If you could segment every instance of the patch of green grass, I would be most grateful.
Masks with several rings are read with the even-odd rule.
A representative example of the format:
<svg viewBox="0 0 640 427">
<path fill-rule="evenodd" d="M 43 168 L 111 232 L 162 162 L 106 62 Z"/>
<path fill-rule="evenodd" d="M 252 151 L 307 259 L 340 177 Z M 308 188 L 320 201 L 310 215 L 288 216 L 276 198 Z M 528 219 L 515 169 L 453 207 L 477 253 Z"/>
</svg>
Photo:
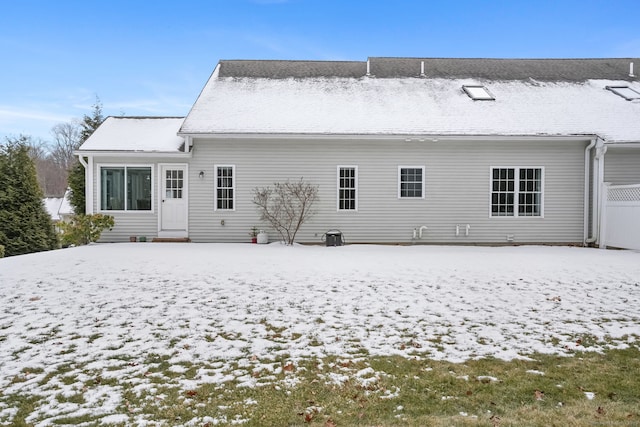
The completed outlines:
<svg viewBox="0 0 640 427">
<path fill-rule="evenodd" d="M 87 340 L 88 343 L 93 343 L 93 342 L 103 336 L 102 335 L 101 333 L 96 333 L 91 335 L 90 335 Z"/>
<path fill-rule="evenodd" d="M 68 363 L 62 364 L 56 367 L 56 369 L 48 372 L 46 374 L 42 379 L 40 379 L 38 384 L 42 386 L 47 384 L 51 379 L 58 377 L 62 377 L 75 369 L 75 367 Z"/>
<path fill-rule="evenodd" d="M 318 338 L 318 337 L 314 335 L 310 337 L 308 345 L 314 347 L 322 346 L 323 344 Z"/>
<path fill-rule="evenodd" d="M 3 402 L 13 408 L 17 408 L 17 412 L 10 424 L 2 424 L 5 425 L 10 425 L 13 427 L 29 427 L 34 425 L 25 421 L 26 417 L 33 413 L 39 405 L 42 400 L 42 397 L 33 395 L 29 395 L 18 393 L 17 394 L 9 395 L 0 394 L 0 402 Z"/>
<path fill-rule="evenodd" d="M 71 345 L 65 349 L 61 350 L 59 354 L 62 355 L 74 353 L 76 351 L 77 347 L 75 344 L 73 344 Z"/>
<path fill-rule="evenodd" d="M 76 375 L 68 375 L 66 376 L 62 376 L 61 378 L 61 382 L 66 385 L 70 385 L 75 383 L 78 381 Z"/>
<path fill-rule="evenodd" d="M 57 418 L 52 421 L 52 424 L 57 425 L 76 425 L 89 423 L 96 420 L 96 418 L 88 414 L 87 415 L 72 417 L 65 417 Z M 98 423 L 95 424 L 98 425 Z"/>
<path fill-rule="evenodd" d="M 22 353 L 32 348 L 29 346 L 24 346 L 12 352 L 12 356 L 16 359 L 18 359 L 18 356 Z"/>
<path fill-rule="evenodd" d="M 640 353 L 636 347 L 624 350 L 610 350 L 601 354 L 593 352 L 574 352 L 571 357 L 532 354 L 532 360 L 505 361 L 487 358 L 457 364 L 418 357 L 413 358 L 369 356 L 364 349 L 347 357 L 331 357 L 291 360 L 288 356 L 266 357 L 244 357 L 234 360 L 179 363 L 185 370 L 176 373 L 169 355 L 151 355 L 139 364 L 146 366 L 145 372 L 136 374 L 135 382 L 129 375 L 106 380 L 100 377 L 102 371 L 87 372 L 64 365 L 46 375 L 50 378 L 56 377 L 62 384 L 72 384 L 80 372 L 93 379 L 84 382 L 83 390 L 66 397 L 60 392 L 55 395 L 58 402 L 84 404 L 84 390 L 99 386 L 110 386 L 121 395 L 121 405 L 116 413 L 134 413 L 151 422 L 166 425 L 182 424 L 195 419 L 196 425 L 206 425 L 203 417 L 210 417 L 223 426 L 242 421 L 245 427 L 273 425 L 348 426 L 477 426 L 497 427 L 534 426 L 625 426 L 640 425 L 640 410 L 637 404 L 640 388 L 637 376 L 640 371 Z M 20 409 L 11 425 L 25 426 L 25 416 L 37 410 L 40 397 L 16 394 L 0 396 L 0 402 Z M 182 388 L 183 380 L 193 380 L 200 371 L 233 376 L 230 380 Z M 98 418 L 69 415 L 57 419 L 56 424 L 98 424 Z M 146 381 L 151 387 L 133 388 L 140 381 Z"/>
<path fill-rule="evenodd" d="M 83 395 L 81 393 L 77 393 L 69 396 L 62 395 L 64 394 L 59 394 L 55 396 L 56 400 L 61 403 L 68 403 L 83 404 L 86 402 Z"/>
<path fill-rule="evenodd" d="M 240 338 L 241 334 L 237 332 L 231 332 L 223 331 L 219 331 L 218 334 L 218 336 L 227 340 L 235 340 Z"/>
</svg>

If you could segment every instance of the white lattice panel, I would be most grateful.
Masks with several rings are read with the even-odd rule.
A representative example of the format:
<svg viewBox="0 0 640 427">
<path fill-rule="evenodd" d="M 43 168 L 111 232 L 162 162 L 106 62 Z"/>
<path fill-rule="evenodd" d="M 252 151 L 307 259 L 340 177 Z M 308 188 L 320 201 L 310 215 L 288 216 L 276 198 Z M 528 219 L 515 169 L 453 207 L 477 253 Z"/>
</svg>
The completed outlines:
<svg viewBox="0 0 640 427">
<path fill-rule="evenodd" d="M 611 202 L 629 202 L 640 201 L 640 186 L 631 187 L 617 188 L 613 187 L 609 188 L 607 200 Z"/>
</svg>

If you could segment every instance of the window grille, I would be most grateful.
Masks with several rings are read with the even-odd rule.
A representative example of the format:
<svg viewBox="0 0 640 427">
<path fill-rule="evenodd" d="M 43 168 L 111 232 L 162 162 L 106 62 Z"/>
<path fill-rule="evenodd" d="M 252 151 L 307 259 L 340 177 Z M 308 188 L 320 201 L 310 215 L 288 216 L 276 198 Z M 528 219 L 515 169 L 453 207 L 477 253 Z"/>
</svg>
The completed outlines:
<svg viewBox="0 0 640 427">
<path fill-rule="evenodd" d="M 338 167 L 338 210 L 357 210 L 357 167 Z"/>
<path fill-rule="evenodd" d="M 216 210 L 234 210 L 234 166 L 216 166 Z"/>
</svg>

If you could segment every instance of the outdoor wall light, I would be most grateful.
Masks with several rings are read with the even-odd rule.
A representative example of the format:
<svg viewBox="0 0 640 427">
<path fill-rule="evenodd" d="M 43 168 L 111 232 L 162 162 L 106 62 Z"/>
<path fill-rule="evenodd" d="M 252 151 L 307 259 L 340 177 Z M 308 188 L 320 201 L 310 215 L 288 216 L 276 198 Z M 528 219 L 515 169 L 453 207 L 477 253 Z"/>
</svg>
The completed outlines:
<svg viewBox="0 0 640 427">
<path fill-rule="evenodd" d="M 199 178 L 202 179 L 203 179 L 205 174 L 204 171 L 200 171 L 199 174 Z"/>
</svg>

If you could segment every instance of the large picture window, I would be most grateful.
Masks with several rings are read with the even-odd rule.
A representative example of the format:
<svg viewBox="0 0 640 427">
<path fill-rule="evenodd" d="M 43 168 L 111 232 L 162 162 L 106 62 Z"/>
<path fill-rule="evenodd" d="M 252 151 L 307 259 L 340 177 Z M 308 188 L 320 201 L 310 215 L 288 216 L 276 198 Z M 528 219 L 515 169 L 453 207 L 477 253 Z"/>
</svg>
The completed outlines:
<svg viewBox="0 0 640 427">
<path fill-rule="evenodd" d="M 424 198 L 424 167 L 420 166 L 409 166 L 411 167 L 400 166 L 398 172 L 398 198 Z"/>
<path fill-rule="evenodd" d="M 137 166 L 104 166 L 100 168 L 100 209 L 104 211 L 150 211 L 152 206 L 152 174 L 151 167 Z"/>
<path fill-rule="evenodd" d="M 498 217 L 507 216 L 514 217 L 542 217 L 543 184 L 543 168 L 500 167 L 491 169 L 491 217 Z"/>
<path fill-rule="evenodd" d="M 234 166 L 215 166 L 216 175 L 215 198 L 215 210 L 234 210 L 235 185 L 234 182 L 235 178 L 234 173 Z"/>
<path fill-rule="evenodd" d="M 338 211 L 353 211 L 357 210 L 357 166 L 338 166 Z"/>
</svg>

